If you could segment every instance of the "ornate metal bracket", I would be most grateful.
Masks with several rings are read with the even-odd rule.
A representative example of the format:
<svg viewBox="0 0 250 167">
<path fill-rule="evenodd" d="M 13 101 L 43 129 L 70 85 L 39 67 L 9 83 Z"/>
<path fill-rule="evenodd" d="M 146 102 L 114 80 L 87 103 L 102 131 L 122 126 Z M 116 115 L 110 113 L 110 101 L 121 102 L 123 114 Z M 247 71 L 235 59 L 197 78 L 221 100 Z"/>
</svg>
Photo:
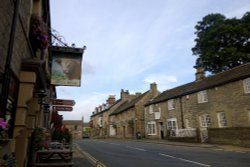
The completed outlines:
<svg viewBox="0 0 250 167">
<path fill-rule="evenodd" d="M 51 36 L 52 40 L 51 38 L 52 42 L 51 45 L 58 46 L 64 46 L 68 47 L 68 46 L 65 39 L 61 34 L 60 36 L 60 33 L 54 29 L 51 29 Z"/>
</svg>

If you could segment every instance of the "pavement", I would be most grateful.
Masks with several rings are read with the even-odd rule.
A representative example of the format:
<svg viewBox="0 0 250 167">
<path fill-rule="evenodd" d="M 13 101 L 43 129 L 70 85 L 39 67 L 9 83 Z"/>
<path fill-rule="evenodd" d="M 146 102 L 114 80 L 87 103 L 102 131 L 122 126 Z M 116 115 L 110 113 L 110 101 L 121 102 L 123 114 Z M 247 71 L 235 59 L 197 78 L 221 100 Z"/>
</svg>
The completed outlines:
<svg viewBox="0 0 250 167">
<path fill-rule="evenodd" d="M 165 140 L 160 140 L 140 139 L 126 139 L 132 141 L 139 142 L 150 143 L 167 145 L 176 146 L 193 147 L 208 148 L 216 150 L 230 151 L 234 152 L 243 153 L 250 153 L 250 148 L 236 146 L 230 145 L 213 144 L 201 143 L 192 143 L 180 142 L 176 142 Z M 74 144 L 73 147 L 73 157 L 74 167 L 105 167 L 105 165 L 104 165 L 89 154 L 80 148 L 80 146 L 76 144 Z M 125 140 L 123 139 L 116 139 L 119 140 Z"/>
<path fill-rule="evenodd" d="M 74 167 L 93 167 L 96 165 L 92 164 L 92 163 L 84 153 L 83 149 L 82 151 L 81 148 L 76 144 L 74 144 L 73 147 L 73 157 Z"/>
<path fill-rule="evenodd" d="M 176 146 L 194 147 L 207 148 L 215 149 L 218 150 L 231 151 L 235 152 L 250 153 L 250 148 L 237 146 L 231 145 L 214 144 L 202 143 L 193 143 L 181 142 L 177 142 L 165 140 L 156 140 L 144 139 L 141 139 L 137 140 L 133 140 L 139 142 L 151 143 L 160 144 Z"/>
</svg>

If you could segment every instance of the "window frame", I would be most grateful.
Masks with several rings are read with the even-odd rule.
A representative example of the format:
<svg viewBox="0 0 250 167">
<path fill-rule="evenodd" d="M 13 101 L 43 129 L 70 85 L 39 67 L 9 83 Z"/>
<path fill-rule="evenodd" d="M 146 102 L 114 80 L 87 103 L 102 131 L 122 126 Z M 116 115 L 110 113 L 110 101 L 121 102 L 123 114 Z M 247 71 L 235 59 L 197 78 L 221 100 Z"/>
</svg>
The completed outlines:
<svg viewBox="0 0 250 167">
<path fill-rule="evenodd" d="M 149 105 L 149 114 L 153 114 L 153 105 Z"/>
<path fill-rule="evenodd" d="M 244 84 L 244 92 L 246 93 L 250 93 L 250 78 L 247 78 L 243 80 Z"/>
<path fill-rule="evenodd" d="M 192 128 L 191 125 L 191 120 L 187 118 L 186 117 L 185 122 L 186 128 L 188 129 Z"/>
<path fill-rule="evenodd" d="M 203 91 L 199 91 L 197 94 L 198 103 L 201 104 L 199 103 L 204 103 L 208 102 L 208 95 L 207 90 L 201 90 Z"/>
<path fill-rule="evenodd" d="M 217 115 L 219 128 L 222 128 L 227 127 L 227 123 L 226 114 L 225 112 L 218 112 Z"/>
<path fill-rule="evenodd" d="M 170 99 L 166 102 L 168 102 L 168 110 L 172 110 L 175 109 L 175 103 L 174 99 Z"/>
<path fill-rule="evenodd" d="M 174 130 L 178 129 L 177 119 L 175 118 L 169 118 L 171 119 L 167 119 L 167 129 L 170 130 Z M 170 124 L 169 125 L 169 123 L 170 123 Z M 173 125 L 173 123 L 174 123 L 174 124 Z"/>
<path fill-rule="evenodd" d="M 102 127 L 103 125 L 103 116 L 100 116 L 98 119 L 98 123 L 99 127 Z"/>
<path fill-rule="evenodd" d="M 147 130 L 148 135 L 156 135 L 157 134 L 156 123 L 155 121 L 149 121 L 147 124 L 147 128 L 148 132 Z"/>
<path fill-rule="evenodd" d="M 211 127 L 212 123 L 211 122 L 211 118 L 209 114 L 204 114 L 199 117 L 200 119 L 200 126 L 205 128 L 210 127 Z"/>
</svg>

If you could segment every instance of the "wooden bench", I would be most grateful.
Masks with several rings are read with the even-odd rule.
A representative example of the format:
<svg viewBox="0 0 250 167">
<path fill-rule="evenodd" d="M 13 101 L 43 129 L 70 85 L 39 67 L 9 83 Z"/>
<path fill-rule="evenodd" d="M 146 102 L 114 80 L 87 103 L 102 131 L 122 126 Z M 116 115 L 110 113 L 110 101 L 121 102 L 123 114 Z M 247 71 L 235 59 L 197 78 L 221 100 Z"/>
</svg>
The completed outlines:
<svg viewBox="0 0 250 167">
<path fill-rule="evenodd" d="M 52 167 L 62 167 L 66 166 L 71 167 L 75 164 L 72 162 L 55 162 L 51 163 L 34 163 L 34 166 L 37 167 L 35 166 L 40 166 L 43 167 L 41 166 Z"/>
<path fill-rule="evenodd" d="M 73 151 L 68 149 L 50 149 L 48 150 L 41 150 L 37 151 L 37 154 L 36 161 L 33 166 L 37 167 L 39 166 L 58 167 L 62 166 L 61 167 L 67 166 L 69 167 L 73 166 L 72 157 Z"/>
</svg>

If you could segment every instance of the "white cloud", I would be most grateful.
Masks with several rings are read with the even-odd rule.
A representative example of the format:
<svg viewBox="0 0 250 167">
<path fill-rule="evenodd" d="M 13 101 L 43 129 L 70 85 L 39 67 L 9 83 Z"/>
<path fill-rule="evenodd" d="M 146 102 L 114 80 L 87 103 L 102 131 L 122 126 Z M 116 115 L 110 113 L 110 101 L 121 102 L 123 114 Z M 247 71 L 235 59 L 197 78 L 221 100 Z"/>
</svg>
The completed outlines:
<svg viewBox="0 0 250 167">
<path fill-rule="evenodd" d="M 95 74 L 96 73 L 95 69 L 91 64 L 86 61 L 83 60 L 82 67 L 82 74 L 86 75 L 84 74 L 88 75 Z"/>
<path fill-rule="evenodd" d="M 225 17 L 231 18 L 235 17 L 240 18 L 247 12 L 245 11 L 249 11 L 250 9 L 250 5 L 248 2 L 248 4 L 242 7 L 238 8 L 235 10 L 229 12 L 225 14 L 227 16 Z"/>
<path fill-rule="evenodd" d="M 195 30 L 194 26 L 206 15 L 212 13 L 221 13 L 228 17 L 241 17 L 245 12 L 250 10 L 249 0 L 232 1 L 224 0 L 217 1 L 205 0 L 177 0 L 173 1 L 165 0 L 130 0 L 122 1 L 104 0 L 106 1 L 98 0 L 85 1 L 79 0 L 60 0 L 60 4 L 58 1 L 51 1 L 52 27 L 60 32 L 61 35 L 65 37 L 67 44 L 75 43 L 77 47 L 86 45 L 87 49 L 84 54 L 83 59 L 82 80 L 81 87 L 57 87 L 57 92 L 58 98 L 75 99 L 76 103 L 74 107 L 74 111 L 70 113 L 64 113 L 66 119 L 79 119 L 83 114 L 86 122 L 96 106 L 106 101 L 109 94 L 119 94 L 120 89 L 129 89 L 130 92 L 142 92 L 149 89 L 149 83 L 156 82 L 161 91 L 193 81 L 195 72 L 193 68 L 196 57 L 192 55 L 191 49 L 194 45 Z"/>
<path fill-rule="evenodd" d="M 61 112 L 59 113 L 64 115 L 64 120 L 72 119 L 75 120 L 80 120 L 82 117 L 83 116 L 85 121 L 88 121 L 90 117 L 96 106 L 98 106 L 103 103 L 107 99 L 108 95 L 103 93 L 95 92 L 92 93 L 87 95 L 82 95 L 79 97 L 74 99 L 76 103 L 74 107 L 73 105 L 73 111 L 71 112 Z"/>
<path fill-rule="evenodd" d="M 164 89 L 168 89 L 172 87 L 172 84 L 177 82 L 177 80 L 176 76 L 172 75 L 162 74 L 156 73 L 154 74 L 150 74 L 146 77 L 145 77 L 144 81 L 148 83 L 151 83 L 156 82 L 158 86 L 160 91 L 163 91 Z"/>
</svg>

